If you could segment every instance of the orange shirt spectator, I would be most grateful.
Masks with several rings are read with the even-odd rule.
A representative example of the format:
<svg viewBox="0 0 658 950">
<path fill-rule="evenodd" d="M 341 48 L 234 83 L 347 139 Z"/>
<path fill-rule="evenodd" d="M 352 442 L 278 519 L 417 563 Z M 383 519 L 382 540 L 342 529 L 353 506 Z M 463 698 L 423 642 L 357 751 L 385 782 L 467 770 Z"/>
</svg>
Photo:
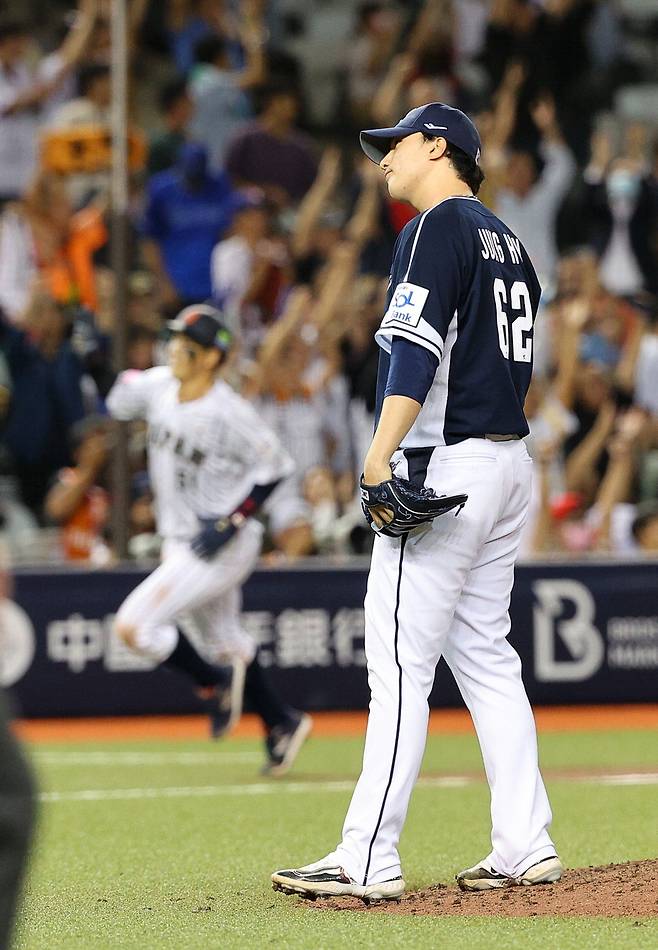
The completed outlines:
<svg viewBox="0 0 658 950">
<path fill-rule="evenodd" d="M 61 549 L 66 560 L 75 561 L 95 561 L 99 556 L 103 558 L 107 549 L 102 537 L 108 518 L 110 506 L 109 494 L 102 488 L 93 484 L 85 492 L 74 511 L 61 526 Z M 70 484 L 77 480 L 78 476 L 74 468 L 62 469 L 58 477 L 61 484 Z"/>
</svg>

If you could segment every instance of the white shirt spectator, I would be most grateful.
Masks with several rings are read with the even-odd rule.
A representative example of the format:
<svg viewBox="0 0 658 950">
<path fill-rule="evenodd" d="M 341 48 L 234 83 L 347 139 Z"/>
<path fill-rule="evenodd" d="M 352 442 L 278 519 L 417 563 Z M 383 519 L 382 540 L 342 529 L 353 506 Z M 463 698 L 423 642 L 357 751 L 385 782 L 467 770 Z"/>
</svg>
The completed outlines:
<svg viewBox="0 0 658 950">
<path fill-rule="evenodd" d="M 496 212 L 499 216 L 521 240 L 526 249 L 542 283 L 552 278 L 557 260 L 557 250 L 555 236 L 557 214 L 561 203 L 571 183 L 576 166 L 571 152 L 565 145 L 555 142 L 544 142 L 540 149 L 545 164 L 541 174 L 526 196 L 521 198 L 508 189 L 500 190 L 496 203 Z"/>
<path fill-rule="evenodd" d="M 639 267 L 631 242 L 629 223 L 634 211 L 634 204 L 623 201 L 610 202 L 613 225 L 611 236 L 599 264 L 602 283 L 609 292 L 622 296 L 633 294 L 641 290 L 644 284 L 643 274 Z"/>
<path fill-rule="evenodd" d="M 654 415 L 658 417 L 658 387 L 656 383 L 658 376 L 658 334 L 646 334 L 641 341 L 636 367 L 635 384 L 635 402 L 641 407 L 649 411 Z"/>
<path fill-rule="evenodd" d="M 233 72 L 216 68 L 212 66 L 206 66 L 197 72 L 190 84 L 190 93 L 195 104 L 195 112 L 190 125 L 191 138 L 205 146 L 208 151 L 211 166 L 218 170 L 222 168 L 227 147 L 234 134 L 252 115 L 248 97 L 240 87 Z"/>
<path fill-rule="evenodd" d="M 44 123 L 48 124 L 55 111 L 64 104 L 74 98 L 76 91 L 76 81 L 73 72 L 66 74 L 57 87 L 45 101 L 43 108 L 43 115 Z M 59 52 L 55 51 L 43 59 L 40 68 L 40 75 L 47 81 L 53 81 L 65 67 L 65 63 Z"/>
<path fill-rule="evenodd" d="M 476 58 L 483 48 L 489 14 L 490 0 L 453 0 L 453 13 L 456 22 L 453 36 L 457 59 L 470 61 Z"/>
<path fill-rule="evenodd" d="M 36 82 L 48 79 L 42 61 L 37 68 L 36 74 L 23 62 L 8 70 L 0 64 L 0 197 L 16 197 L 22 194 L 35 173 L 38 153 L 38 136 L 42 118 L 42 111 L 38 107 L 22 110 L 14 114 L 7 114 L 7 110 L 12 107 L 18 96 L 31 88 Z"/>
<path fill-rule="evenodd" d="M 26 309 L 29 301 L 32 282 L 36 274 L 36 255 L 30 227 L 24 216 L 18 212 L 16 205 L 7 208 L 0 218 L 0 308 L 12 321 L 17 322 Z"/>
<path fill-rule="evenodd" d="M 628 557 L 638 554 L 639 549 L 632 532 L 632 526 L 636 516 L 636 506 L 626 502 L 616 503 L 612 509 L 610 520 L 609 535 L 610 551 L 616 555 Z M 596 533 L 601 525 L 601 511 L 595 504 L 587 513 L 584 520 Z"/>
<path fill-rule="evenodd" d="M 213 251 L 211 259 L 211 277 L 213 298 L 220 304 L 235 333 L 240 330 L 240 310 L 243 298 L 250 284 L 254 255 L 253 249 L 245 238 L 235 235 L 218 243 Z"/>
</svg>

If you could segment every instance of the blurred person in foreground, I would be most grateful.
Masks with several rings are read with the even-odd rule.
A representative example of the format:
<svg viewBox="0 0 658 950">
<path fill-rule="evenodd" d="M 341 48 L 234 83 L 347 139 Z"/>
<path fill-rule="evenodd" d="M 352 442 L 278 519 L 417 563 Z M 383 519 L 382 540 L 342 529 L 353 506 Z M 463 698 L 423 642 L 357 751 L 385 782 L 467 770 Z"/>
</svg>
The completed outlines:
<svg viewBox="0 0 658 950">
<path fill-rule="evenodd" d="M 33 779 L 23 754 L 9 727 L 10 714 L 4 691 L 0 688 L 0 926 L 0 950 L 8 950 L 12 945 L 13 926 L 18 906 L 35 819 L 34 788 Z M 8 615 L 3 605 L 10 596 L 9 566 L 4 541 L 0 530 L 0 668 L 4 665 L 9 639 L 4 625 L 8 622 Z"/>
<path fill-rule="evenodd" d="M 169 364 L 142 372 L 129 371 L 120 375 L 106 401 L 113 417 L 126 421 L 145 419 L 148 426 L 149 475 L 156 506 L 158 532 L 163 539 L 162 564 L 128 596 L 117 612 L 115 630 L 128 647 L 162 666 L 178 671 L 190 680 L 209 714 L 213 739 L 228 733 L 241 713 L 244 690 L 264 723 L 266 734 L 266 775 L 279 775 L 288 770 L 311 728 L 310 717 L 285 705 L 272 688 L 259 661 L 257 645 L 241 623 L 241 587 L 255 567 L 261 549 L 262 527 L 255 516 L 280 482 L 292 472 L 293 462 L 255 410 L 220 377 L 233 341 L 219 311 L 201 303 L 184 309 L 170 325 L 173 336 L 169 352 Z"/>
</svg>

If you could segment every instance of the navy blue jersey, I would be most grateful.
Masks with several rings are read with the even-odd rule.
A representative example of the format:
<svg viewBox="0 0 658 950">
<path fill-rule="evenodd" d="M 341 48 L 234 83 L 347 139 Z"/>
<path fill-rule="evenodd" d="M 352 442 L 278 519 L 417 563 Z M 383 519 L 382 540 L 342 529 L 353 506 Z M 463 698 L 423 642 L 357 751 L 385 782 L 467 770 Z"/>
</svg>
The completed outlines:
<svg viewBox="0 0 658 950">
<path fill-rule="evenodd" d="M 401 446 L 413 447 L 454 444 L 466 438 L 493 434 L 526 436 L 529 432 L 523 407 L 532 372 L 533 326 L 541 291 L 535 271 L 519 239 L 475 197 L 450 197 L 413 219 L 402 229 L 395 246 L 386 311 L 375 338 L 382 348 L 377 385 L 377 419 L 385 395 L 389 374 L 391 345 L 397 337 L 424 347 L 440 363 L 416 421 Z"/>
</svg>

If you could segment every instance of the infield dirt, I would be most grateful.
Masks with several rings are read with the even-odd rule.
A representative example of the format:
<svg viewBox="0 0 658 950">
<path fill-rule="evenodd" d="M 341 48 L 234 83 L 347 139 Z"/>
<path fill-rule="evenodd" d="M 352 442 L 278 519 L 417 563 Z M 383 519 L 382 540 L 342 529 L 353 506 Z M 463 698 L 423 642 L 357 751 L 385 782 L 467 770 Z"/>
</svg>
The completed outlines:
<svg viewBox="0 0 658 950">
<path fill-rule="evenodd" d="M 353 898 L 318 902 L 313 906 L 319 909 L 339 911 L 343 910 L 433 916 L 526 917 L 542 916 L 561 917 L 621 917 L 642 918 L 658 916 L 658 859 L 564 871 L 563 879 L 556 884 L 528 887 L 510 886 L 486 892 L 463 893 L 454 885 L 436 884 L 422 890 L 405 895 L 399 903 L 391 901 L 366 908 L 361 901 Z"/>
</svg>

